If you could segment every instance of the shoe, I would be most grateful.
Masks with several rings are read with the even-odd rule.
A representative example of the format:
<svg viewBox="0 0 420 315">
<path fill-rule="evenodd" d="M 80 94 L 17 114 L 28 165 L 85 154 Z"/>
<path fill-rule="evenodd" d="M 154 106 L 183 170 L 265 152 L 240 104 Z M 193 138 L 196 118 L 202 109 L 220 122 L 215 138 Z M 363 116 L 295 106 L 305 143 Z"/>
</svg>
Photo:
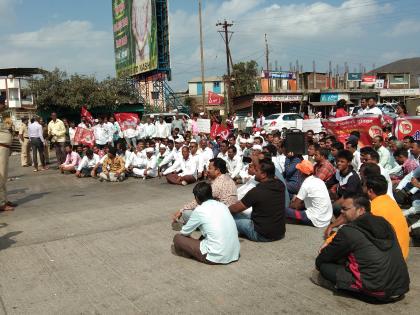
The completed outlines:
<svg viewBox="0 0 420 315">
<path fill-rule="evenodd" d="M 330 290 L 336 290 L 335 285 L 330 281 L 326 279 L 322 276 L 318 270 L 313 270 L 312 274 L 310 278 L 310 281 L 316 285 L 323 287 Z"/>
<path fill-rule="evenodd" d="M 102 182 L 105 180 L 101 177 L 99 177 L 99 181 Z"/>
<path fill-rule="evenodd" d="M 172 222 L 172 230 L 177 231 L 181 231 L 183 226 L 183 223 L 178 221 L 174 221 L 176 222 Z"/>
<path fill-rule="evenodd" d="M 7 201 L 6 204 L 7 205 L 11 207 L 15 207 L 14 208 L 18 206 L 17 204 L 10 201 Z"/>
<path fill-rule="evenodd" d="M 0 212 L 10 211 L 14 211 L 14 208 L 6 204 L 2 206 L 0 206 Z"/>
<path fill-rule="evenodd" d="M 406 218 L 407 217 L 411 215 L 414 215 L 418 213 L 420 213 L 420 209 L 416 209 L 415 207 L 412 207 L 406 210 L 403 210 L 403 214 Z"/>
<path fill-rule="evenodd" d="M 188 183 L 184 180 L 180 183 L 184 186 L 188 185 Z"/>
</svg>

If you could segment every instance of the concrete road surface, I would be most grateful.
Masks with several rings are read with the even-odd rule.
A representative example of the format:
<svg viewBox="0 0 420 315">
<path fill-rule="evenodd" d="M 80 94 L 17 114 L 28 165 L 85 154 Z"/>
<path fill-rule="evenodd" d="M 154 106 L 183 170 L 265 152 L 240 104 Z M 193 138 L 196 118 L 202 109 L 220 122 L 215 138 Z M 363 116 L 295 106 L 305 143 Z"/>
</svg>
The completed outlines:
<svg viewBox="0 0 420 315">
<path fill-rule="evenodd" d="M 418 248 L 410 248 L 409 268 L 411 277 L 411 290 L 404 300 L 391 305 L 372 305 L 315 286 L 308 279 L 314 267 L 314 260 L 321 242 L 321 229 L 288 225 L 285 239 L 274 243 L 255 243 L 241 239 L 241 257 L 239 262 L 224 266 L 209 266 L 171 254 L 170 247 L 175 232 L 170 229 L 170 218 L 172 213 L 192 198 L 192 186 L 176 187 L 166 184 L 163 179 L 143 180 L 129 179 L 122 183 L 101 183 L 92 179 L 77 179 L 72 175 L 60 175 L 55 169 L 34 174 L 31 169 L 18 167 L 18 156 L 12 156 L 8 186 L 11 200 L 20 204 L 13 213 L 0 213 L 0 313 L 9 314 L 211 314 L 219 313 L 256 314 L 420 314 L 420 252 Z"/>
</svg>

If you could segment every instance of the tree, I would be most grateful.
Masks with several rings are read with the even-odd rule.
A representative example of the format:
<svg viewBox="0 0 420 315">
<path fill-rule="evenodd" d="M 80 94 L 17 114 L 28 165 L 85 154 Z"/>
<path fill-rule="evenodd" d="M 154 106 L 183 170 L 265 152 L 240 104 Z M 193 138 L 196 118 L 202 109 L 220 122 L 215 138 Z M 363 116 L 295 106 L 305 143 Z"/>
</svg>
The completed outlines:
<svg viewBox="0 0 420 315">
<path fill-rule="evenodd" d="M 237 63 L 233 65 L 233 74 L 234 80 L 232 89 L 234 96 L 238 96 L 250 94 L 256 92 L 258 89 L 258 65 L 256 61 L 252 60 L 250 61 Z"/>
<path fill-rule="evenodd" d="M 135 103 L 139 102 L 139 94 L 130 78 L 107 78 L 99 82 L 95 77 L 76 74 L 69 76 L 67 73 L 56 68 L 51 72 L 46 73 L 42 77 L 34 78 L 29 81 L 29 86 L 31 91 L 34 96 L 39 109 L 49 109 L 57 107 L 79 108 L 86 105 L 90 108 L 102 106 L 111 108 L 115 108 L 119 104 Z"/>
</svg>

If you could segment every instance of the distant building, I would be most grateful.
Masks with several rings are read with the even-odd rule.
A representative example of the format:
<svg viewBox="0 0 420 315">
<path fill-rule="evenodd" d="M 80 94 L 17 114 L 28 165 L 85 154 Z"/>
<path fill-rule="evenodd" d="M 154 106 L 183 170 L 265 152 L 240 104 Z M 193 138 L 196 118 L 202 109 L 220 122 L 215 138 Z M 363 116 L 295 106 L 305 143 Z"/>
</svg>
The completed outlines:
<svg viewBox="0 0 420 315">
<path fill-rule="evenodd" d="M 209 91 L 220 95 L 223 96 L 225 92 L 225 85 L 223 79 L 223 77 L 217 76 L 212 76 L 210 77 L 206 77 L 204 81 L 205 81 L 205 88 L 206 98 L 207 96 Z M 202 82 L 201 78 L 194 78 L 188 82 L 188 86 L 189 94 L 190 97 L 201 96 L 202 94 Z"/>
</svg>

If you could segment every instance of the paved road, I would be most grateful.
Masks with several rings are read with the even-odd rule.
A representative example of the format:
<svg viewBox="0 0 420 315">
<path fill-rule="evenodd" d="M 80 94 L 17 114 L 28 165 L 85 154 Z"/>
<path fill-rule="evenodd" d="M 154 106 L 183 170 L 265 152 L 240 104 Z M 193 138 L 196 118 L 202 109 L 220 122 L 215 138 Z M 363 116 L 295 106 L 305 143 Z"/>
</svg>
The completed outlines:
<svg viewBox="0 0 420 315">
<path fill-rule="evenodd" d="M 321 239 L 321 231 L 312 227 L 288 226 L 285 240 L 268 244 L 260 244 L 242 240 L 240 261 L 227 266 L 208 266 L 171 254 L 170 247 L 174 232 L 169 225 L 171 213 L 192 198 L 191 187 L 173 187 L 158 179 L 146 181 L 130 179 L 122 183 L 100 183 L 92 179 L 79 180 L 70 175 L 60 175 L 54 170 L 33 174 L 31 170 L 17 167 L 18 158 L 14 155 L 9 176 L 18 178 L 8 183 L 11 199 L 21 204 L 14 213 L 0 213 L 0 314 L 123 314 L 222 313 L 261 314 L 265 313 L 322 314 L 380 314 L 389 313 L 420 314 L 420 250 L 412 247 L 409 262 L 411 281 L 411 291 L 403 301 L 390 305 L 371 305 L 316 287 L 308 280 Z"/>
</svg>

